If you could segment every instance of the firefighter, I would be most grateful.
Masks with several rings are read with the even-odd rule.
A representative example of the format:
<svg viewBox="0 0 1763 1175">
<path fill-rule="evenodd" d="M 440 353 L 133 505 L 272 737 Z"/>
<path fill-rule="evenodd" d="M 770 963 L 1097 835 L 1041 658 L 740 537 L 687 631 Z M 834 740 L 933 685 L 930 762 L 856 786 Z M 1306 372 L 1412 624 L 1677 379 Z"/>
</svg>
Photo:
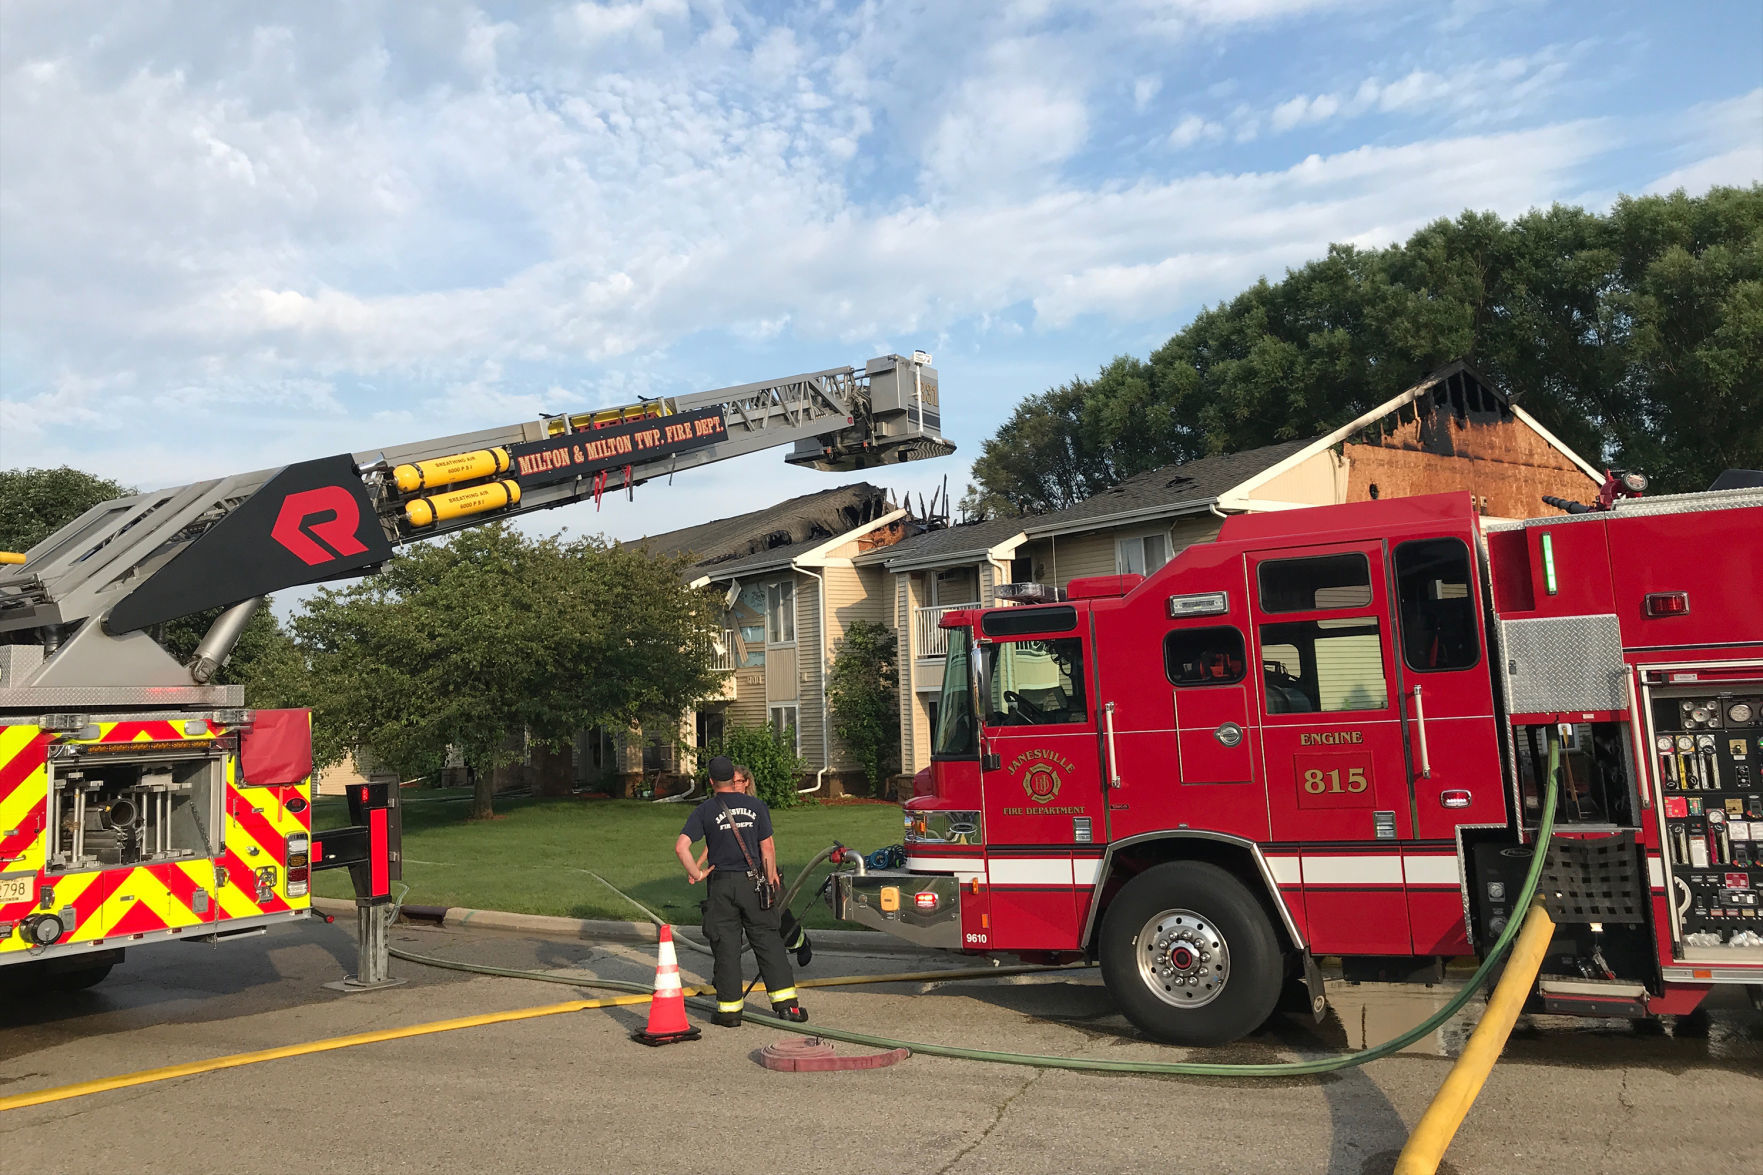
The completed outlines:
<svg viewBox="0 0 1763 1175">
<path fill-rule="evenodd" d="M 762 800 L 744 794 L 735 783 L 733 764 L 726 756 L 715 756 L 707 766 L 714 793 L 692 811 L 678 837 L 674 849 L 692 884 L 708 879 L 703 931 L 714 952 L 713 979 L 719 1006 L 712 1023 L 730 1028 L 742 1024 L 743 993 L 741 965 L 743 931 L 753 950 L 775 1014 L 796 1023 L 808 1019 L 798 1002 L 789 960 L 780 931 L 780 907 L 762 909 L 756 883 L 765 879 L 775 888 L 780 884 L 769 810 Z M 693 843 L 705 840 L 707 868 L 700 868 L 693 856 Z"/>
<path fill-rule="evenodd" d="M 797 966 L 804 967 L 810 963 L 813 953 L 812 942 L 805 930 L 791 910 L 786 907 L 781 911 L 780 934 L 786 948 L 794 953 Z M 733 764 L 734 779 L 737 789 L 747 796 L 757 796 L 756 784 L 750 769 L 743 764 Z M 696 864 L 701 871 L 705 869 L 708 853 L 707 849 L 699 853 Z"/>
<path fill-rule="evenodd" d="M 812 944 L 804 929 L 791 910 L 786 907 L 782 910 L 780 921 L 780 933 L 786 948 L 793 952 L 798 966 L 805 967 L 810 963 L 812 956 Z M 743 764 L 734 764 L 734 777 L 736 784 L 745 795 L 757 797 L 756 783 L 750 769 Z"/>
</svg>

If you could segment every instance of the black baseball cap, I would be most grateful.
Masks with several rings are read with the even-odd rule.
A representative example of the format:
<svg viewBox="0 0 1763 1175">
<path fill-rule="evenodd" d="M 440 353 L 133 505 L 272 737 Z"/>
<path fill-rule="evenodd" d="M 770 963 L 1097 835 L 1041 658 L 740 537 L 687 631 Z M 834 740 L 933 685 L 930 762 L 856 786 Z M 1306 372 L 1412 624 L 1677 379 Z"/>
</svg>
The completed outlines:
<svg viewBox="0 0 1763 1175">
<path fill-rule="evenodd" d="M 733 780 L 734 768 L 732 761 L 729 757 L 720 755 L 711 758 L 707 766 L 709 778 L 714 782 L 728 782 Z"/>
</svg>

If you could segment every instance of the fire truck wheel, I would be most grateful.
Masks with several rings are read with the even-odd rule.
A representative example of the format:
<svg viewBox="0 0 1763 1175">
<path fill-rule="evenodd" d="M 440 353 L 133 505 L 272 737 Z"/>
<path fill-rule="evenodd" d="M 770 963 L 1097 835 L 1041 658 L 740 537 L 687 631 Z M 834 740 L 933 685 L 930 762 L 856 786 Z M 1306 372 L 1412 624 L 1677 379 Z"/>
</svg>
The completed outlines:
<svg viewBox="0 0 1763 1175">
<path fill-rule="evenodd" d="M 106 963 L 65 971 L 52 976 L 51 983 L 57 989 L 63 991 L 78 991 L 87 989 L 97 984 L 106 978 L 112 970 L 113 964 Z"/>
<path fill-rule="evenodd" d="M 1103 920 L 1099 958 L 1106 986 L 1129 1019 L 1148 1036 L 1169 1043 L 1194 1046 L 1222 1045 L 1255 1031 L 1274 1011 L 1284 974 L 1276 932 L 1252 893 L 1227 871 L 1202 862 L 1175 862 L 1152 867 L 1127 884 L 1110 905 Z"/>
</svg>

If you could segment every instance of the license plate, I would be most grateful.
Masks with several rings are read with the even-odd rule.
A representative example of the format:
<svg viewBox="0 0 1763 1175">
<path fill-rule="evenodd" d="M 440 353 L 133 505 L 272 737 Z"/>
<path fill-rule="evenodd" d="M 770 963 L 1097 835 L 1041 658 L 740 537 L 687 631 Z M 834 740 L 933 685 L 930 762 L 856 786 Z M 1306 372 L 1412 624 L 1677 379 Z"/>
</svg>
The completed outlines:
<svg viewBox="0 0 1763 1175">
<path fill-rule="evenodd" d="M 0 905 L 29 901 L 32 897 L 32 889 L 35 881 L 35 877 L 21 877 L 12 879 L 0 879 Z"/>
</svg>

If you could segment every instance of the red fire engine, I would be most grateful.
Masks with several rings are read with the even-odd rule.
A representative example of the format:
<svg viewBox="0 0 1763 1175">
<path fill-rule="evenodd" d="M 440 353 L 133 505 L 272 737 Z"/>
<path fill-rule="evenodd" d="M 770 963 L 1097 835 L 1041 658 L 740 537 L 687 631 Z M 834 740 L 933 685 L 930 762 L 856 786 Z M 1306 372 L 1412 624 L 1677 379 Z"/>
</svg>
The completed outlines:
<svg viewBox="0 0 1763 1175">
<path fill-rule="evenodd" d="M 1468 494 L 1442 495 L 1230 517 L 1214 541 L 1193 545 L 1154 574 L 1081 579 L 1033 604 L 952 613 L 934 756 L 906 807 L 905 869 L 837 873 L 831 899 L 839 916 L 934 947 L 1053 960 L 1094 959 L 1120 1008 L 1148 1035 L 1184 1044 L 1221 1044 L 1255 1030 L 1287 995 L 1321 1014 L 1320 956 L 1340 956 L 1347 978 L 1441 978 L 1444 960 L 1484 950 L 1505 926 L 1532 855 L 1549 737 L 1563 744 L 1556 828 L 1540 887 L 1559 926 L 1535 996 L 1547 1011 L 1636 1017 L 1693 1011 L 1713 984 L 1763 984 L 1763 489 L 1609 501 L 1565 515 L 1504 524 L 1478 518 Z"/>
</svg>

